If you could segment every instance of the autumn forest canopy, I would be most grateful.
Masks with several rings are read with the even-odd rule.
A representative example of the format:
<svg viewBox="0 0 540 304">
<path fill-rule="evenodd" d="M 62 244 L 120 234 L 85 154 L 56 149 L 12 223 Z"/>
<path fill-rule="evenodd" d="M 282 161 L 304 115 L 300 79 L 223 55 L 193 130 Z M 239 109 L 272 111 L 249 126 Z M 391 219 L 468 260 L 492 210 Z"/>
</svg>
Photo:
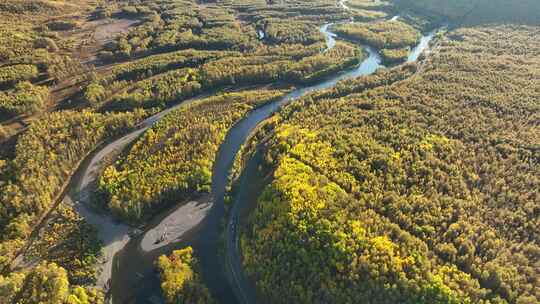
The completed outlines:
<svg viewBox="0 0 540 304">
<path fill-rule="evenodd" d="M 183 303 L 345 303 L 540 304 L 540 0 L 3 0 L 0 4 L 0 303 L 32 304 Z"/>
</svg>

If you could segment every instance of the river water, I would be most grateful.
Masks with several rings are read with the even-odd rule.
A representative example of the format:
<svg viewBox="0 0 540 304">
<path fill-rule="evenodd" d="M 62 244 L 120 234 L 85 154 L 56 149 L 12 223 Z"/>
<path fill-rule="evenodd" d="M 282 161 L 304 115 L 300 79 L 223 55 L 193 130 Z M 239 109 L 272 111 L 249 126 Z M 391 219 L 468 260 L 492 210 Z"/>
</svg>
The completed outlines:
<svg viewBox="0 0 540 304">
<path fill-rule="evenodd" d="M 340 72 L 315 85 L 296 89 L 277 101 L 264 105 L 250 112 L 230 130 L 220 148 L 213 168 L 212 187 L 213 202 L 204 219 L 196 227 L 185 233 L 179 241 L 148 252 L 141 249 L 142 235 L 131 239 L 122 251 L 118 253 L 114 260 L 112 292 L 114 303 L 162 303 L 159 281 L 154 265 L 155 260 L 158 256 L 186 246 L 192 246 L 198 255 L 204 280 L 214 296 L 222 303 L 254 303 L 254 290 L 245 290 L 249 284 L 243 276 L 239 259 L 236 230 L 238 215 L 237 205 L 232 208 L 230 222 L 225 226 L 224 219 L 225 212 L 224 197 L 229 173 L 236 155 L 249 136 L 258 125 L 286 104 L 310 93 L 331 88 L 340 81 L 374 73 L 381 65 L 382 60 L 377 51 L 364 45 L 368 56 L 362 63 L 354 68 Z M 423 36 L 418 45 L 411 52 L 408 61 L 415 61 L 428 46 L 435 32 Z M 319 29 L 325 37 L 328 49 L 334 47 L 336 35 L 329 30 L 331 24 L 326 24 Z M 172 211 L 157 217 L 147 226 L 151 229 L 167 218 Z M 223 263 L 223 242 L 226 242 L 227 271 Z M 223 241 L 221 234 L 227 226 L 228 239 Z"/>
<path fill-rule="evenodd" d="M 227 178 L 236 155 L 249 136 L 260 123 L 269 117 L 282 106 L 310 93 L 327 89 L 334 87 L 340 81 L 372 74 L 378 69 L 383 67 L 381 58 L 377 51 L 368 46 L 363 46 L 369 55 L 362 63 L 355 68 L 341 72 L 315 85 L 295 90 L 276 102 L 254 110 L 245 117 L 230 130 L 223 143 L 218 154 L 214 171 L 213 190 L 216 196 L 216 203 L 222 205 L 225 188 L 227 184 Z M 245 188 L 257 188 L 251 184 L 258 179 L 250 177 L 248 183 L 241 181 L 242 190 L 237 195 L 236 200 L 231 210 L 226 232 L 226 254 L 225 261 L 234 292 L 238 303 L 255 303 L 255 292 L 248 279 L 244 276 L 241 265 L 238 230 L 239 218 L 242 206 L 238 201 L 250 196 L 247 192 L 254 190 Z M 419 43 L 411 52 L 407 62 L 416 61 L 420 54 L 429 46 L 429 42 L 434 37 L 434 32 L 422 37 Z M 337 35 L 329 31 L 330 25 L 321 26 L 321 31 L 326 38 L 327 44 L 327 49 L 335 46 L 335 39 Z M 249 162 L 248 166 L 253 166 L 253 162 Z M 254 171 L 247 167 L 246 171 Z"/>
</svg>

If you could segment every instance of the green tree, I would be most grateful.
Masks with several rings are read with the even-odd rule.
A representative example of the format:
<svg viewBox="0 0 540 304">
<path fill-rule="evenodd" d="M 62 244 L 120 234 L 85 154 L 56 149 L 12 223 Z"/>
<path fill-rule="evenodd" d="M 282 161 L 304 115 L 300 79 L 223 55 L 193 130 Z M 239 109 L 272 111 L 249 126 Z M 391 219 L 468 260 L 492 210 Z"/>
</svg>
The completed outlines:
<svg viewBox="0 0 540 304">
<path fill-rule="evenodd" d="M 170 304 L 184 304 L 192 303 L 203 304 L 214 303 L 214 302 L 200 277 L 196 258 L 193 255 L 192 247 L 188 247 L 180 250 L 176 250 L 169 256 L 160 256 L 157 262 L 157 266 L 160 273 L 161 281 L 161 286 L 166 302 Z"/>
</svg>

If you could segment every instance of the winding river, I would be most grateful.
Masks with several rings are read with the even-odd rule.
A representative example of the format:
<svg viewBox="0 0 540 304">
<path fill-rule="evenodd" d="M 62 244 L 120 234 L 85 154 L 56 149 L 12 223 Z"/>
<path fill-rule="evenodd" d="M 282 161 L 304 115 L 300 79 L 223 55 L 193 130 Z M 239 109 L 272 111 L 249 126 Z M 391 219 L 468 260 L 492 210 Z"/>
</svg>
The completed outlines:
<svg viewBox="0 0 540 304">
<path fill-rule="evenodd" d="M 139 129 L 107 145 L 81 166 L 78 179 L 70 194 L 65 199 L 68 203 L 72 203 L 80 214 L 98 229 L 100 238 L 104 240 L 104 250 L 105 260 L 102 265 L 103 271 L 98 280 L 98 287 L 108 287 L 112 281 L 111 290 L 113 303 L 163 303 L 160 293 L 159 279 L 155 272 L 154 262 L 158 256 L 186 246 L 192 246 L 199 256 L 203 277 L 212 294 L 223 303 L 255 303 L 254 289 L 246 278 L 241 267 L 237 227 L 242 204 L 242 198 L 249 187 L 242 187 L 230 214 L 229 222 L 224 223 L 225 210 L 224 205 L 224 197 L 229 173 L 236 155 L 249 136 L 259 124 L 286 104 L 310 93 L 330 88 L 336 85 L 339 81 L 371 74 L 382 67 L 381 58 L 376 50 L 364 45 L 368 56 L 362 63 L 354 68 L 340 72 L 315 85 L 296 89 L 277 101 L 264 105 L 250 112 L 229 131 L 218 152 L 213 170 L 211 195 L 190 202 L 174 208 L 158 216 L 148 224 L 143 234 L 130 237 L 130 229 L 124 225 L 113 221 L 109 216 L 96 214 L 85 206 L 91 189 L 90 185 L 96 180 L 101 162 L 108 157 L 117 154 L 141 134 L 173 109 L 169 109 L 149 118 L 142 123 Z M 419 55 L 428 47 L 435 31 L 422 37 L 419 44 L 411 52 L 408 61 L 416 61 Z M 331 24 L 325 24 L 319 29 L 326 39 L 327 51 L 335 46 L 337 35 L 331 32 Z M 205 97 L 200 96 L 175 107 L 184 106 Z M 171 239 L 163 243 L 155 241 L 165 234 Z M 224 254 L 226 265 L 222 265 Z M 221 233 L 225 228 L 224 240 Z M 339 3 L 345 7 L 344 0 Z M 225 252 L 220 251 L 224 246 Z"/>
<path fill-rule="evenodd" d="M 294 90 L 279 100 L 255 109 L 249 113 L 230 130 L 220 148 L 213 169 L 212 192 L 210 202 L 190 203 L 194 207 L 204 211 L 203 217 L 188 229 L 184 229 L 179 240 L 149 251 L 143 249 L 140 243 L 149 238 L 149 234 L 160 235 L 160 223 L 172 215 L 164 215 L 149 225 L 150 229 L 140 237 L 133 238 L 117 256 L 113 273 L 113 293 L 115 302 L 147 303 L 149 298 L 156 303 L 160 301 L 159 281 L 152 264 L 158 256 L 188 245 L 192 246 L 198 253 L 204 278 L 213 295 L 224 303 L 255 303 L 254 289 L 244 275 L 241 267 L 237 228 L 241 206 L 238 201 L 234 204 L 226 230 L 225 272 L 220 253 L 221 231 L 223 230 L 224 204 L 224 197 L 229 173 L 236 155 L 256 126 L 269 117 L 282 106 L 309 93 L 330 88 L 342 80 L 371 74 L 381 67 L 381 58 L 375 49 L 365 47 L 368 57 L 357 67 L 337 74 L 315 85 Z M 419 45 L 410 53 L 409 61 L 415 61 L 432 39 L 433 32 L 421 38 Z M 320 29 L 326 38 L 328 48 L 334 47 L 336 35 L 329 30 L 331 24 L 326 24 Z M 192 210 L 176 211 L 172 214 L 187 220 L 192 218 Z M 245 195 L 241 192 L 238 197 Z"/>
<path fill-rule="evenodd" d="M 224 192 L 228 175 L 235 157 L 242 145 L 258 125 L 285 104 L 312 92 L 328 89 L 336 85 L 338 81 L 371 74 L 381 67 L 381 58 L 375 50 L 367 46 L 363 46 L 369 55 L 358 67 L 338 74 L 318 84 L 296 90 L 274 103 L 262 107 L 251 112 L 230 130 L 221 147 L 216 162 L 216 167 L 214 171 L 213 190 L 217 198 L 216 202 L 222 205 Z M 255 303 L 255 293 L 252 284 L 245 276 L 242 270 L 238 230 L 239 217 L 244 206 L 260 185 L 252 185 L 253 181 L 259 180 L 263 177 L 257 175 L 255 168 L 258 162 L 254 160 L 249 162 L 245 170 L 246 174 L 240 179 L 240 186 L 231 211 L 226 233 L 226 264 L 238 302 L 243 303 Z M 421 38 L 420 42 L 411 52 L 408 58 L 408 62 L 416 61 L 421 53 L 429 46 L 429 42 L 434 36 L 435 32 L 431 32 Z M 329 31 L 329 25 L 325 25 L 321 29 L 327 40 L 327 44 L 329 48 L 334 46 L 336 34 Z"/>
</svg>

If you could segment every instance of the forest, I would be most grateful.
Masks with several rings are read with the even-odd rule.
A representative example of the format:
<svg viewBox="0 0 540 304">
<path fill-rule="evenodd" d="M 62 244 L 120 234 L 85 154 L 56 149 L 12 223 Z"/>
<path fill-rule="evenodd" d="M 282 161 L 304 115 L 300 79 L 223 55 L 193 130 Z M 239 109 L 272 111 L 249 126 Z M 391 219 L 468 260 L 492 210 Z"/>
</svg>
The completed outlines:
<svg viewBox="0 0 540 304">
<path fill-rule="evenodd" d="M 290 52 L 291 48 L 273 48 L 259 50 L 252 55 L 245 54 L 236 56 L 232 53 L 197 53 L 196 58 L 200 56 L 200 64 L 195 67 L 190 62 L 183 62 L 174 69 L 164 69 L 160 63 L 162 55 L 147 57 L 148 66 L 132 71 L 129 66 L 122 66 L 115 69 L 112 75 L 88 87 L 85 93 L 90 103 L 97 103 L 97 107 L 103 110 L 123 111 L 141 107 L 146 108 L 164 108 L 176 102 L 189 98 L 206 91 L 233 86 L 263 85 L 279 81 L 292 84 L 308 84 L 319 81 L 332 73 L 358 64 L 363 55 L 357 48 L 345 43 L 340 43 L 324 55 L 320 54 L 322 44 L 296 49 L 293 54 L 281 55 L 285 52 Z M 137 74 L 154 76 L 137 81 Z M 105 96 L 107 92 L 117 92 L 109 97 Z M 161 68 L 165 72 L 157 74 Z M 190 55 L 191 61 L 195 58 Z M 126 79 L 135 79 L 130 82 Z"/>
<path fill-rule="evenodd" d="M 75 190 L 91 159 L 111 143 L 138 129 L 142 134 L 101 162 L 88 204 L 95 214 L 129 227 L 129 239 L 169 209 L 212 190 L 213 169 L 222 143 L 233 126 L 259 107 L 274 102 L 293 90 L 318 83 L 358 66 L 367 56 L 366 45 L 378 50 L 386 67 L 369 76 L 339 82 L 333 88 L 310 94 L 287 105 L 259 126 L 236 158 L 231 174 L 233 182 L 241 175 L 249 156 L 262 152 L 264 161 L 256 166 L 266 174 L 268 183 L 251 204 L 239 226 L 242 265 L 261 303 L 493 303 L 530 304 L 540 302 L 539 268 L 540 144 L 539 134 L 540 2 L 533 0 L 313 0 L 278 1 L 240 0 L 214 1 L 178 0 L 3 0 L 0 4 L 0 303 L 101 304 L 112 298 L 111 282 L 98 284 L 108 257 L 97 226 L 90 225 L 83 214 L 63 199 L 67 193 L 80 200 Z M 167 303 L 220 303 L 203 270 L 204 255 L 200 248 L 181 245 L 150 261 L 160 282 L 162 299 Z M 401 64 L 423 34 L 445 26 L 418 62 Z M 336 46 L 329 46 L 320 28 L 327 23 L 336 35 Z M 218 239 L 220 264 L 224 255 L 224 232 Z M 226 230 L 229 217 L 217 219 L 221 230 Z M 234 191 L 224 199 L 229 213 Z"/>
<path fill-rule="evenodd" d="M 81 160 L 81 156 L 89 153 L 94 147 L 110 137 L 117 136 L 131 129 L 139 118 L 133 113 L 105 115 L 85 111 L 81 112 L 52 113 L 41 120 L 33 123 L 29 130 L 22 134 L 18 140 L 15 150 L 16 157 L 11 160 L 2 160 L 0 170 L 0 226 L 3 232 L 0 242 L 0 267 L 5 270 L 10 268 L 10 265 L 21 250 L 26 250 L 25 242 L 33 232 L 33 228 L 42 220 L 44 215 L 55 205 L 58 196 L 64 187 L 72 171 L 77 167 Z M 74 261 L 66 260 L 67 264 Z"/>
<path fill-rule="evenodd" d="M 396 20 L 389 21 L 381 21 L 373 23 L 357 23 L 340 25 L 336 27 L 336 33 L 342 37 L 377 48 L 379 49 L 385 63 L 399 63 L 406 60 L 411 48 L 416 45 L 420 37 L 419 31 L 406 23 Z"/>
<path fill-rule="evenodd" d="M 278 98 L 290 84 L 312 83 L 334 72 L 358 63 L 363 55 L 359 47 L 342 42 L 325 56 L 319 54 L 326 47 L 318 29 L 324 19 L 338 19 L 345 15 L 333 5 L 321 3 L 316 10 L 308 3 L 287 9 L 289 16 L 296 15 L 294 25 L 281 22 L 283 8 L 264 10 L 251 3 L 231 3 L 226 6 L 200 5 L 192 1 L 162 1 L 157 4 L 152 1 L 76 1 L 9 0 L 0 5 L 2 24 L 0 32 L 0 137 L 3 146 L 0 155 L 0 209 L 2 293 L 7 302 L 22 300 L 32 303 L 41 301 L 79 303 L 100 303 L 103 291 L 91 291 L 97 275 L 101 246 L 94 229 L 74 210 L 61 202 L 62 194 L 83 158 L 101 145 L 133 129 L 146 117 L 186 99 L 209 90 L 217 92 L 228 87 L 261 85 L 282 82 L 278 89 L 225 93 L 183 110 L 176 111 L 145 134 L 145 139 L 152 134 L 163 138 L 179 131 L 177 121 L 191 121 L 179 129 L 196 132 L 187 137 L 178 137 L 164 149 L 181 142 L 194 150 L 163 151 L 168 160 L 155 158 L 156 164 L 169 164 L 181 158 L 200 160 L 184 168 L 165 167 L 170 171 L 172 189 L 160 189 L 158 176 L 146 176 L 149 189 L 144 204 L 133 204 L 139 195 L 125 181 L 117 180 L 119 188 L 99 188 L 97 196 L 119 195 L 125 202 L 110 198 L 113 212 L 130 220 L 140 220 L 144 208 L 147 218 L 158 211 L 152 208 L 168 204 L 170 200 L 209 190 L 208 176 L 215 153 L 228 128 L 254 107 Z M 46 267 L 62 278 L 58 298 L 32 298 L 25 295 L 45 293 L 29 289 L 47 276 Z M 137 21 L 130 28 L 104 40 L 97 35 L 104 19 L 113 24 L 127 19 Z M 154 145 L 145 147 L 141 139 L 126 156 L 140 147 L 141 163 L 132 163 L 128 159 L 118 161 L 127 166 L 149 166 L 142 159 Z M 266 40 L 260 40 L 255 29 L 267 27 L 272 34 Z M 205 138 L 209 140 L 207 147 L 191 144 Z M 332 13 L 322 19 L 320 13 Z M 182 172 L 184 179 L 174 177 Z M 112 172 L 113 165 L 104 172 Z"/>
<path fill-rule="evenodd" d="M 2 286 L 2 292 L 0 296 L 1 303 L 19 303 L 23 304 L 46 303 L 85 304 L 104 304 L 104 300 L 103 293 L 99 290 L 77 286 L 71 286 L 69 283 L 66 270 L 54 263 L 50 263 L 42 262 L 32 269 L 28 271 L 13 273 L 5 278 L 0 275 L 0 286 Z"/>
<path fill-rule="evenodd" d="M 285 93 L 279 90 L 262 90 L 257 90 L 226 93 L 198 101 L 193 104 L 174 110 L 150 129 L 114 164 L 105 168 L 98 185 L 100 196 L 98 201 L 106 203 L 111 212 L 126 220 L 136 222 L 155 214 L 164 206 L 183 201 L 200 193 L 210 193 L 212 169 L 217 151 L 229 128 L 247 112 L 256 107 L 277 99 Z"/>
<path fill-rule="evenodd" d="M 436 53 L 420 66 L 409 65 L 340 84 L 334 89 L 293 102 L 282 110 L 277 119 L 263 129 L 265 166 L 272 174 L 271 181 L 259 197 L 256 209 L 247 222 L 241 242 L 245 269 L 256 282 L 261 301 L 267 303 L 361 302 L 380 303 L 538 303 L 540 288 L 537 281 L 539 252 L 538 241 L 539 166 L 538 91 L 529 89 L 538 86 L 539 61 L 532 55 L 540 49 L 540 44 L 527 38 L 539 32 L 535 27 L 499 26 L 456 30 L 438 44 Z M 482 50 L 479 58 L 475 50 Z"/>
<path fill-rule="evenodd" d="M 457 0 L 453 1 L 437 0 L 395 0 L 396 6 L 420 14 L 424 14 L 436 19 L 444 19 L 453 21 L 457 21 L 466 25 L 483 24 L 502 22 L 533 25 L 539 25 L 540 21 L 532 12 L 540 10 L 540 2 L 533 0 Z"/>
</svg>

